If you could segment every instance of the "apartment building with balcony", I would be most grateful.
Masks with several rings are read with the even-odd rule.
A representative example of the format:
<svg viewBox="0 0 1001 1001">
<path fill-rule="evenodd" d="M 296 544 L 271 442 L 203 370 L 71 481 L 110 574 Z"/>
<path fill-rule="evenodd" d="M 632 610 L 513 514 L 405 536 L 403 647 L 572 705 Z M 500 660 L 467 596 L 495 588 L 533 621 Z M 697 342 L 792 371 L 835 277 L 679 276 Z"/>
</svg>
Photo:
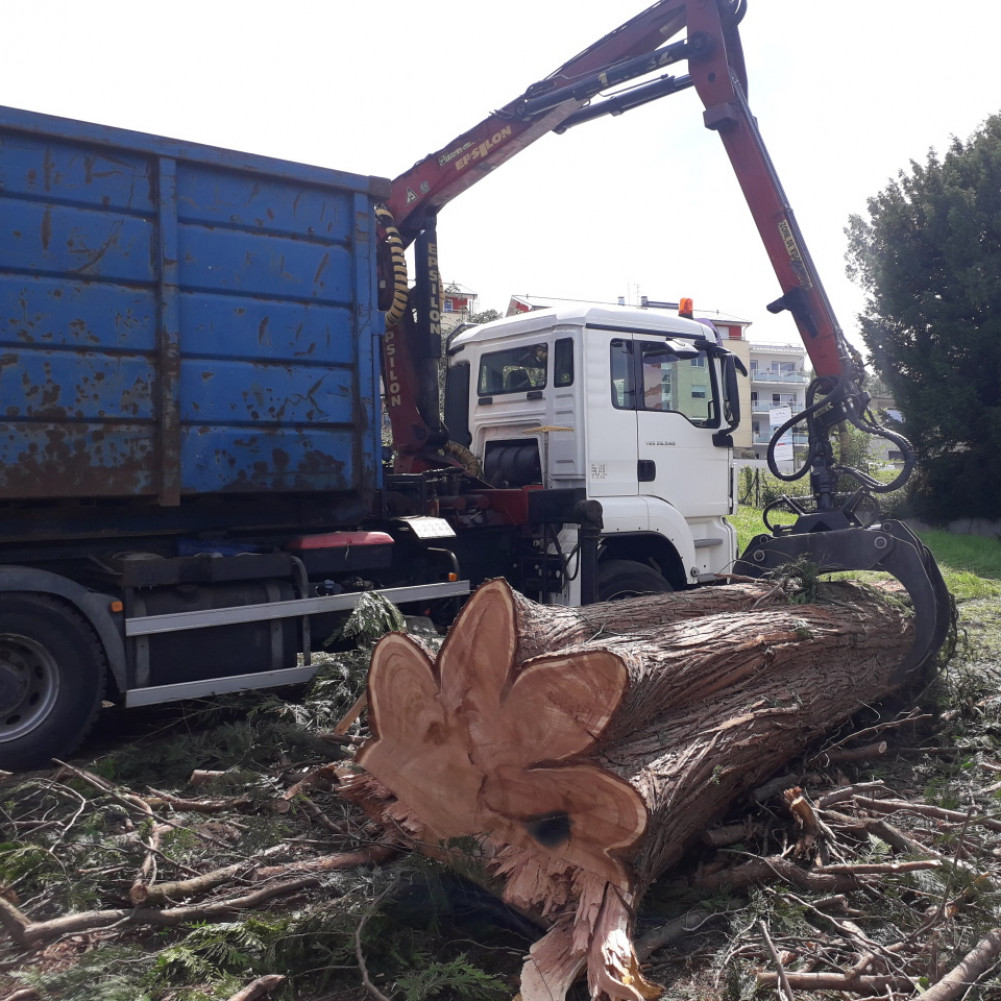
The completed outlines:
<svg viewBox="0 0 1001 1001">
<path fill-rule="evenodd" d="M 811 377 L 804 347 L 800 345 L 750 342 L 749 378 L 750 386 L 750 416 L 753 447 L 756 458 L 765 458 L 771 435 L 771 412 L 778 408 L 789 407 L 794 415 L 805 409 L 805 392 Z M 793 447 L 806 445 L 805 429 L 793 431 Z"/>
</svg>

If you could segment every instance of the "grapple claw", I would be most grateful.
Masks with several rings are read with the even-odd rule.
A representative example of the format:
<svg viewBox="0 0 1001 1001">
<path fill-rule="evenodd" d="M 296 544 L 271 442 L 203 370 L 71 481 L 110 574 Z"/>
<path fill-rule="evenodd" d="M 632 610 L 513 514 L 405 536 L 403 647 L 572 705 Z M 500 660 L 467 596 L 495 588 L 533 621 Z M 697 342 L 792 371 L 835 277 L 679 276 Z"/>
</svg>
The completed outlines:
<svg viewBox="0 0 1001 1001">
<path fill-rule="evenodd" d="M 899 683 L 921 677 L 948 639 L 955 623 L 955 605 L 932 554 L 914 533 L 902 523 L 890 520 L 878 525 L 817 532 L 798 532 L 794 529 L 777 535 L 760 535 L 755 537 L 735 565 L 735 573 L 752 577 L 760 577 L 798 559 L 807 558 L 823 573 L 856 570 L 884 571 L 890 574 L 903 585 L 913 603 L 915 632 L 912 647 L 895 672 L 894 680 Z"/>
</svg>

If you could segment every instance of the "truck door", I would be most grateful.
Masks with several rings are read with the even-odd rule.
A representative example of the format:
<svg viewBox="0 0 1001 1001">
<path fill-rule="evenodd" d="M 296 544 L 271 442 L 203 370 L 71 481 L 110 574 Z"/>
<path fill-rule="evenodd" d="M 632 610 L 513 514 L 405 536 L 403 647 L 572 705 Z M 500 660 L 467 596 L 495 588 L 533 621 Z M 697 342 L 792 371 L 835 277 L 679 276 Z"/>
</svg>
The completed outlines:
<svg viewBox="0 0 1001 1001">
<path fill-rule="evenodd" d="M 727 515 L 729 507 L 730 449 L 713 443 L 713 436 L 721 427 L 721 390 L 715 361 L 702 349 L 681 339 L 651 338 L 638 334 L 633 337 L 634 377 L 636 384 L 637 473 L 639 494 L 660 497 L 673 505 L 687 518 Z"/>
</svg>

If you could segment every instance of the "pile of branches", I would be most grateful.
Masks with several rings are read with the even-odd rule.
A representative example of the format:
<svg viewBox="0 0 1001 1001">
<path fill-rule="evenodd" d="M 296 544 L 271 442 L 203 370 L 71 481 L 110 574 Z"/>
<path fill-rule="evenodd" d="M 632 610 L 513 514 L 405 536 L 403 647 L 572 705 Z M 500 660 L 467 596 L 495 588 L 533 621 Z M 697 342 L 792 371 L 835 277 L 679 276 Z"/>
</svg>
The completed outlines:
<svg viewBox="0 0 1001 1001">
<path fill-rule="evenodd" d="M 265 744 L 261 712 L 248 712 L 236 726 L 250 734 L 246 746 L 213 749 L 188 727 L 168 732 L 127 753 L 73 761 L 27 776 L 4 776 L 0 790 L 0 1001 L 80 1001 L 147 998 L 151 1001 L 331 1001 L 511 998 L 525 953 L 539 931 L 431 861 L 402 853 L 335 791 L 334 774 L 366 733 L 363 715 L 345 735 L 336 725 L 363 690 L 363 669 L 348 678 L 336 670 L 319 682 L 318 692 L 339 691 L 333 711 L 308 717 L 309 700 L 290 709 L 298 729 L 310 729 L 311 745 Z M 855 724 L 735 805 L 728 818 L 645 896 L 637 924 L 637 949 L 649 978 L 667 985 L 666 998 L 720 997 L 732 1001 L 774 991 L 784 1001 L 811 996 L 959 999 L 992 984 L 1001 948 L 1001 865 L 999 861 L 1001 758 L 989 734 L 1001 715 L 996 687 L 988 680 L 947 696 L 953 708 L 943 714 L 907 712 Z M 163 762 L 162 747 L 200 747 L 206 768 L 142 772 L 137 756 Z"/>
<path fill-rule="evenodd" d="M 726 994 L 726 978 L 751 975 L 754 986 L 772 989 L 784 1000 L 835 991 L 839 997 L 923 998 L 944 1001 L 965 997 L 973 984 L 993 974 L 1001 955 L 1001 928 L 996 927 L 1001 896 L 996 850 L 1001 821 L 971 804 L 965 809 L 952 809 L 902 796 L 881 780 L 830 787 L 813 799 L 800 787 L 785 787 L 781 800 L 797 834 L 776 851 L 759 855 L 744 847 L 713 858 L 691 876 L 674 882 L 672 891 L 709 899 L 718 894 L 750 893 L 750 904 L 733 908 L 713 985 Z M 740 822 L 707 833 L 706 841 L 718 845 L 764 838 L 750 814 Z M 727 913 L 697 905 L 668 928 L 694 929 Z M 644 954 L 664 944 L 664 932 L 655 928 L 640 941 Z M 981 761 L 980 766 L 992 773 L 998 765 Z"/>
<path fill-rule="evenodd" d="M 162 975 L 144 979 L 193 987 L 213 964 L 213 954 L 232 950 L 236 966 L 260 965 L 254 959 L 276 966 L 233 992 L 221 993 L 235 978 L 217 976 L 209 993 L 179 990 L 175 997 L 231 997 L 233 1001 L 249 1001 L 269 995 L 284 983 L 281 949 L 268 956 L 238 955 L 244 936 L 226 934 L 256 912 L 288 912 L 309 902 L 346 896 L 345 888 L 330 879 L 331 874 L 385 861 L 393 852 L 372 842 L 363 819 L 343 810 L 330 794 L 322 806 L 316 800 L 330 790 L 326 766 L 313 767 L 297 780 L 292 772 L 284 784 L 255 781 L 234 795 L 205 795 L 205 786 L 225 787 L 231 778 L 224 772 L 197 770 L 190 777 L 191 790 L 134 789 L 113 783 L 84 768 L 61 762 L 53 772 L 4 783 L 5 842 L 0 870 L 5 877 L 0 892 L 0 927 L 3 931 L 0 997 L 8 1001 L 77 997 L 117 998 L 106 981 L 95 985 L 89 975 L 79 978 L 71 968 L 82 961 L 85 973 L 96 950 L 173 930 L 167 946 L 181 943 L 197 928 L 208 947 L 161 954 Z M 215 924 L 224 932 L 211 943 L 203 930 Z M 135 984 L 122 983 L 121 997 L 128 997 Z M 249 943 L 250 952 L 262 953 L 263 943 Z"/>
</svg>

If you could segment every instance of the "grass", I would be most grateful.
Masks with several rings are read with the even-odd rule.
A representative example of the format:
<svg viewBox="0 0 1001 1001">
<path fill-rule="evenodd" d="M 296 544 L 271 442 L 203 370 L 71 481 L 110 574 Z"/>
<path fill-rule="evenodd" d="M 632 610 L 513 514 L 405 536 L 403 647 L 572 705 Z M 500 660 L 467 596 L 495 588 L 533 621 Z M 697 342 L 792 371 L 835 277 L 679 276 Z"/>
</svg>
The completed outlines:
<svg viewBox="0 0 1001 1001">
<path fill-rule="evenodd" d="M 754 506 L 741 504 L 734 515 L 730 519 L 737 531 L 738 539 L 738 551 L 742 553 L 754 537 L 761 534 L 767 534 L 767 530 L 762 519 L 762 510 Z"/>
<path fill-rule="evenodd" d="M 976 599 L 1001 598 L 1001 538 L 958 534 L 936 530 L 918 533 L 922 540 L 933 553 L 949 588 L 959 602 Z"/>
</svg>

